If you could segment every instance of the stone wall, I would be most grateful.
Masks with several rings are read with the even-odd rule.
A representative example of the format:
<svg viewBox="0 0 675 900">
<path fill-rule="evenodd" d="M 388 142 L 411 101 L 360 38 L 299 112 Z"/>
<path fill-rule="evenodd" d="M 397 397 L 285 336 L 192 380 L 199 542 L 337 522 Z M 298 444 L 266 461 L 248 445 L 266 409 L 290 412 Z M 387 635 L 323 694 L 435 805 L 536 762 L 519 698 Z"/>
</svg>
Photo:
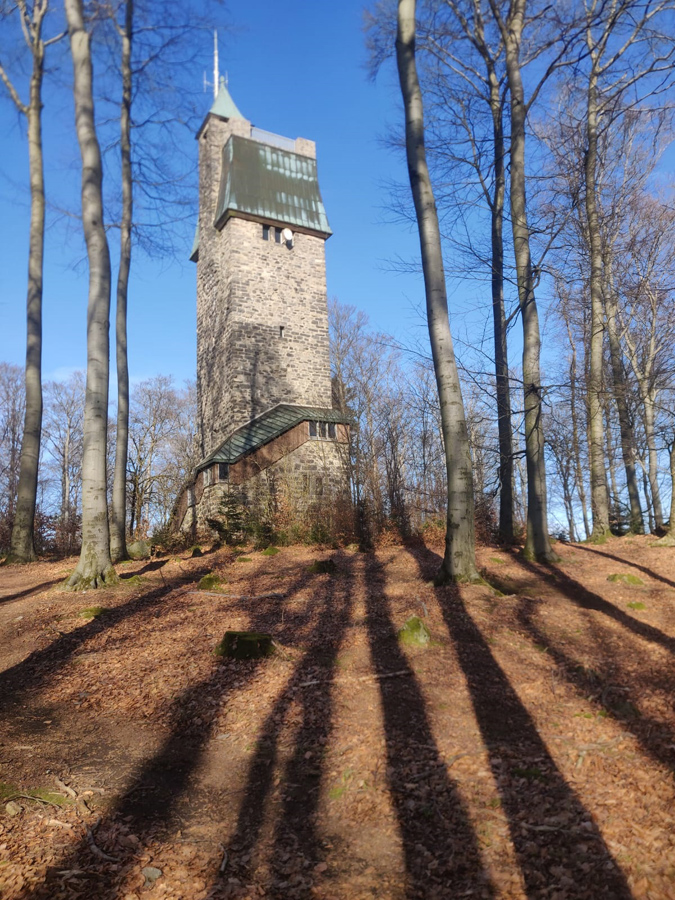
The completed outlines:
<svg viewBox="0 0 675 900">
<path fill-rule="evenodd" d="M 209 120 L 200 138 L 200 239 L 197 278 L 198 399 L 200 446 L 203 457 L 214 451 L 232 431 L 279 403 L 332 407 L 326 291 L 324 238 L 295 231 L 292 246 L 274 241 L 274 228 L 265 242 L 261 223 L 230 216 L 220 232 L 213 227 L 224 143 L 231 133 L 242 131 L 242 120 L 223 121 Z"/>
</svg>

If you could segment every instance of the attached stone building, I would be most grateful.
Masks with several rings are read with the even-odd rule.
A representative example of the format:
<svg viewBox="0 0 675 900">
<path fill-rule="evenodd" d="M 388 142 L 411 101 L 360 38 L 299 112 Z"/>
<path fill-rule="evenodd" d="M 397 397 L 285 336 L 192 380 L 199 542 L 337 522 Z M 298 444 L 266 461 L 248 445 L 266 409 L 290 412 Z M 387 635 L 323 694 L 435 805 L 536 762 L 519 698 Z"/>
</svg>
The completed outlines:
<svg viewBox="0 0 675 900">
<path fill-rule="evenodd" d="M 273 505 L 281 492 L 292 499 L 299 511 L 345 493 L 349 421 L 332 407 L 324 244 L 331 233 L 318 185 L 315 142 L 301 138 L 289 139 L 255 128 L 240 113 L 222 82 L 219 93 L 199 132 L 199 221 L 191 259 L 197 263 L 197 358 L 198 434 L 201 456 L 193 484 L 185 489 L 177 505 L 177 524 L 184 529 L 200 525 L 217 512 L 223 493 L 234 490 L 248 505 Z"/>
</svg>

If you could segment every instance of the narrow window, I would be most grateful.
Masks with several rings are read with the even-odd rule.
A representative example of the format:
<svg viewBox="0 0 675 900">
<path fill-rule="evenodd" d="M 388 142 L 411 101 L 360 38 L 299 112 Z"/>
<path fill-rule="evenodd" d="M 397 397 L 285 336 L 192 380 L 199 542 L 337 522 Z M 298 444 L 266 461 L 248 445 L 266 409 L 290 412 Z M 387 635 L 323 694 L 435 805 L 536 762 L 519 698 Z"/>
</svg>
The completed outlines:
<svg viewBox="0 0 675 900">
<path fill-rule="evenodd" d="M 317 438 L 318 436 L 317 425 L 317 421 L 309 421 L 309 434 L 310 438 Z"/>
<path fill-rule="evenodd" d="M 285 326 L 281 325 L 279 327 L 279 335 L 283 340 L 284 334 L 284 330 Z"/>
<path fill-rule="evenodd" d="M 187 507 L 191 507 L 195 505 L 195 498 L 194 489 L 190 486 L 187 490 Z"/>
<path fill-rule="evenodd" d="M 320 476 L 316 476 L 315 483 L 315 493 L 317 497 L 321 497 L 323 494 L 323 478 Z"/>
<path fill-rule="evenodd" d="M 335 440 L 336 436 L 336 427 L 335 423 L 328 423 L 328 438 L 334 440 Z"/>
<path fill-rule="evenodd" d="M 274 232 L 275 243 L 280 244 L 282 240 L 282 229 L 277 227 L 275 227 Z"/>
<path fill-rule="evenodd" d="M 212 472 L 211 468 L 206 468 L 203 473 L 203 481 L 204 487 L 211 486 L 212 482 Z"/>
<path fill-rule="evenodd" d="M 270 226 L 268 225 L 263 225 L 262 228 L 262 234 L 263 240 L 268 241 L 269 241 L 270 230 Z"/>
<path fill-rule="evenodd" d="M 227 481 L 229 474 L 229 465 L 226 463 L 218 463 L 218 480 L 221 482 Z"/>
<path fill-rule="evenodd" d="M 319 427 L 319 434 L 320 438 L 325 439 L 327 436 L 327 426 L 325 422 L 320 422 L 318 423 Z"/>
</svg>

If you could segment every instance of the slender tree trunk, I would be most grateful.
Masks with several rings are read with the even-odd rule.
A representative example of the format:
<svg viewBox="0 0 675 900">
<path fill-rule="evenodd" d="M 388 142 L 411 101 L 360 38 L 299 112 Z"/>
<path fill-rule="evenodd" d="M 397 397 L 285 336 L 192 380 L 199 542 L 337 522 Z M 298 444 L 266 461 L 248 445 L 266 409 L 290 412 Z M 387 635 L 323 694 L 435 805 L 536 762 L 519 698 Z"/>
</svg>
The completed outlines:
<svg viewBox="0 0 675 900">
<path fill-rule="evenodd" d="M 112 501 L 111 532 L 111 555 L 114 562 L 127 558 L 125 525 L 126 513 L 126 473 L 128 450 L 129 408 L 129 384 L 127 342 L 127 305 L 131 255 L 131 233 L 133 217 L 133 188 L 131 158 L 131 118 L 132 84 L 131 53 L 134 5 L 133 0 L 126 0 L 125 21 L 121 36 L 122 44 L 122 67 L 123 91 L 120 120 L 122 173 L 122 216 L 120 236 L 120 259 L 117 286 L 116 329 L 117 409 L 116 449 Z"/>
<path fill-rule="evenodd" d="M 655 432 L 654 423 L 655 419 L 654 408 L 654 401 L 647 388 L 643 392 L 644 423 L 648 452 L 648 474 L 654 517 L 655 529 L 662 529 L 664 521 L 658 479 L 658 456 L 655 444 Z"/>
<path fill-rule="evenodd" d="M 512 542 L 514 538 L 514 484 L 512 430 L 506 320 L 504 302 L 504 265 L 503 224 L 505 189 L 505 161 L 502 107 L 499 84 L 494 68 L 491 67 L 488 75 L 490 86 L 490 103 L 493 125 L 494 171 L 494 192 L 491 207 L 491 280 L 495 358 L 497 414 L 498 420 L 500 505 L 499 533 L 505 541 Z"/>
<path fill-rule="evenodd" d="M 591 503 L 593 526 L 592 539 L 602 539 L 609 531 L 609 510 L 605 472 L 604 435 L 602 405 L 602 385 L 604 329 L 602 296 L 603 254 L 597 207 L 596 167 L 597 163 L 597 74 L 593 71 L 589 79 L 587 102 L 586 136 L 587 142 L 584 167 L 585 187 L 585 199 L 591 271 L 590 279 L 591 309 L 588 396 Z"/>
<path fill-rule="evenodd" d="M 575 469 L 575 479 L 581 505 L 585 536 L 587 540 L 590 535 L 590 530 L 583 471 L 581 459 L 576 397 L 576 385 L 577 381 L 576 374 L 577 365 L 576 348 L 568 328 L 572 353 L 572 357 L 570 365 L 570 407 L 572 430 L 572 447 Z"/>
<path fill-rule="evenodd" d="M 505 36 L 506 69 L 511 100 L 510 195 L 511 215 L 519 301 L 523 326 L 523 369 L 525 434 L 528 492 L 527 517 L 527 533 L 524 551 L 527 557 L 543 561 L 554 561 L 558 558 L 552 549 L 548 533 L 545 449 L 542 416 L 542 391 L 540 373 L 540 356 L 541 342 L 530 249 L 530 236 L 527 214 L 525 160 L 526 109 L 520 64 L 520 44 L 525 13 L 526 0 L 512 0 Z"/>
<path fill-rule="evenodd" d="M 465 415 L 449 323 L 446 288 L 437 213 L 428 170 L 424 140 L 423 106 L 415 59 L 415 0 L 399 0 L 396 46 L 397 63 L 406 119 L 406 146 L 408 170 L 418 224 L 426 297 L 428 324 L 439 398 L 448 483 L 446 547 L 444 558 L 438 576 L 438 582 L 474 580 L 478 577 L 475 562 L 473 481 Z"/>
<path fill-rule="evenodd" d="M 73 62 L 76 128 L 82 159 L 82 218 L 89 265 L 89 297 L 87 315 L 87 367 L 82 474 L 82 548 L 78 566 L 68 582 L 70 589 L 85 589 L 117 582 L 117 576 L 111 562 L 106 490 L 107 415 L 109 368 L 109 329 L 111 274 L 109 249 L 103 221 L 102 176 L 101 154 L 95 127 L 90 39 L 83 22 L 82 0 L 64 0 Z"/>
<path fill-rule="evenodd" d="M 43 18 L 40 14 L 35 25 L 37 32 L 32 46 L 33 67 L 30 85 L 30 101 L 27 109 L 30 187 L 31 196 L 27 304 L 27 334 L 25 380 L 25 414 L 23 436 L 21 449 L 17 504 L 12 531 L 10 559 L 20 562 L 28 562 L 35 559 L 34 540 L 34 523 L 37 493 L 43 405 L 41 377 L 43 266 L 45 218 L 44 172 L 41 119 L 42 113 L 42 85 L 44 65 L 44 47 L 40 33 Z"/>
<path fill-rule="evenodd" d="M 675 546 L 675 437 L 670 444 L 669 449 L 670 470 L 671 490 L 671 496 L 668 531 L 657 543 L 660 546 L 666 546 L 671 547 Z"/>
<path fill-rule="evenodd" d="M 605 307 L 605 315 L 612 375 L 613 394 L 618 414 L 622 454 L 630 506 L 630 532 L 644 534 L 644 522 L 639 493 L 638 481 L 635 462 L 635 441 L 632 424 L 627 402 L 627 383 L 617 325 L 618 315 L 616 297 L 614 293 L 611 263 L 605 266 L 607 277 L 607 289 L 604 295 Z"/>
</svg>

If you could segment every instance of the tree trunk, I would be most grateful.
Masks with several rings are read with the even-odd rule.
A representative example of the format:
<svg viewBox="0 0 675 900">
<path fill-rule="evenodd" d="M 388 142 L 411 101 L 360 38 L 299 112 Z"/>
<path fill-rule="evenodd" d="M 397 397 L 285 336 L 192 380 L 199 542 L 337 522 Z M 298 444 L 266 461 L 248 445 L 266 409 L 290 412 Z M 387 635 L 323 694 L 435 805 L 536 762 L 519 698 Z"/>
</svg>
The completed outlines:
<svg viewBox="0 0 675 900">
<path fill-rule="evenodd" d="M 491 280 L 495 358 L 497 415 L 498 421 L 500 505 L 499 533 L 504 541 L 512 542 L 514 538 L 514 484 L 512 430 L 506 320 L 504 304 L 504 268 L 503 221 L 505 190 L 504 140 L 502 116 L 502 104 L 498 80 L 493 66 L 488 75 L 490 86 L 490 104 L 493 122 L 494 192 L 491 207 Z"/>
<path fill-rule="evenodd" d="M 127 558 L 125 525 L 126 515 L 126 475 L 128 448 L 129 410 L 129 384 L 127 342 L 127 310 L 128 290 L 131 259 L 131 233 L 133 217 L 133 188 L 131 158 L 131 117 L 132 85 L 131 52 L 134 7 L 133 0 L 126 0 L 125 22 L 121 37 L 122 43 L 122 66 L 123 92 L 120 119 L 122 174 L 122 216 L 120 232 L 120 258 L 117 284 L 116 329 L 117 405 L 116 451 L 112 499 L 111 534 L 111 555 L 114 562 Z"/>
<path fill-rule="evenodd" d="M 37 493 L 43 405 L 41 378 L 43 269 L 45 214 L 44 172 L 41 119 L 42 113 L 42 84 L 44 65 L 44 45 L 41 39 L 42 16 L 36 15 L 36 35 L 32 46 L 33 67 L 30 85 L 30 99 L 27 111 L 30 185 L 31 199 L 27 301 L 27 331 L 25 385 L 25 413 L 16 511 L 12 530 L 10 559 L 20 562 L 28 562 L 35 559 L 34 538 L 34 523 Z"/>
<path fill-rule="evenodd" d="M 425 288 L 428 325 L 438 391 L 447 470 L 447 524 L 445 554 L 438 576 L 438 582 L 474 580 L 478 578 L 475 562 L 473 481 L 465 415 L 449 323 L 446 288 L 437 213 L 428 170 L 424 140 L 423 106 L 415 59 L 415 0 L 399 0 L 396 46 L 397 64 L 406 118 L 406 147 L 408 170 L 418 224 Z"/>
<path fill-rule="evenodd" d="M 673 439 L 669 447 L 670 470 L 671 488 L 671 497 L 668 532 L 659 540 L 655 543 L 659 546 L 666 546 L 671 547 L 675 546 L 675 439 Z"/>
<path fill-rule="evenodd" d="M 570 365 L 570 409 L 572 429 L 572 447 L 575 470 L 575 479 L 581 505 L 585 537 L 589 539 L 590 533 L 583 469 L 581 463 L 578 421 L 576 398 L 576 374 L 577 364 L 576 349 L 568 325 L 568 332 L 572 353 L 572 357 Z"/>
<path fill-rule="evenodd" d="M 82 548 L 78 566 L 68 582 L 70 589 L 85 589 L 117 582 L 117 576 L 111 562 L 106 490 L 106 459 L 109 362 L 109 325 L 111 278 L 110 256 L 103 219 L 101 154 L 95 128 L 90 40 L 83 23 L 82 0 L 64 0 L 73 63 L 76 128 L 82 159 L 82 218 L 89 265 L 89 294 L 87 316 L 87 362 L 82 473 Z"/>
<path fill-rule="evenodd" d="M 640 499 L 635 460 L 635 441 L 632 424 L 627 402 L 627 383 L 617 325 L 617 302 L 614 292 L 611 265 L 605 264 L 607 278 L 607 290 L 604 296 L 606 325 L 608 340 L 614 399 L 617 409 L 620 433 L 622 457 L 625 470 L 630 509 L 630 532 L 644 534 L 644 522 Z"/>
<path fill-rule="evenodd" d="M 602 245 L 597 208 L 596 168 L 597 164 L 597 75 L 593 70 L 588 83 L 586 133 L 587 145 L 584 164 L 585 199 L 591 271 L 590 276 L 591 309 L 588 390 L 589 441 L 591 502 L 593 527 L 592 540 L 603 539 L 609 531 L 609 513 L 605 469 L 603 416 L 602 409 L 602 383 L 604 331 L 602 293 Z"/>
<path fill-rule="evenodd" d="M 511 130 L 510 165 L 511 179 L 510 204 L 519 302 L 523 326 L 523 370 L 525 437 L 528 491 L 527 514 L 527 533 L 524 551 L 527 557 L 543 561 L 554 561 L 558 559 L 551 546 L 548 531 L 545 450 L 542 415 L 542 393 L 540 373 L 540 331 L 531 259 L 529 226 L 527 216 L 525 162 L 525 143 L 526 109 L 520 64 L 520 46 L 525 10 L 526 0 L 512 0 L 507 26 L 504 30 L 507 77 L 511 100 Z"/>
<path fill-rule="evenodd" d="M 654 530 L 662 529 L 664 521 L 658 481 L 658 456 L 655 443 L 655 418 L 653 397 L 650 395 L 649 388 L 645 388 L 642 392 L 644 415 L 645 434 L 648 452 L 648 474 L 654 518 Z"/>
</svg>

